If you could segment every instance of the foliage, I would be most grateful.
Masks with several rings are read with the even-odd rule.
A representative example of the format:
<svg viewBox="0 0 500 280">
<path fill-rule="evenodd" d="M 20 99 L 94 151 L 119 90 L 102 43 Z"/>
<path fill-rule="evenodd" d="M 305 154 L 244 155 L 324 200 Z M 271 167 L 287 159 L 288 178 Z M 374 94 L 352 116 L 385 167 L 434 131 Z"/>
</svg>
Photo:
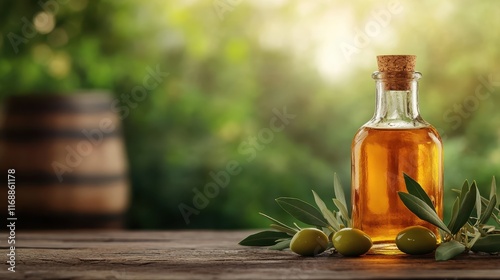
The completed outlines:
<svg viewBox="0 0 500 280">
<path fill-rule="evenodd" d="M 352 221 L 344 209 L 348 208 L 343 200 L 344 192 L 336 173 L 334 175 L 334 189 L 336 205 L 337 209 L 332 211 L 327 208 L 323 200 L 313 191 L 314 199 L 319 210 L 310 204 L 297 198 L 287 198 L 285 197 L 277 198 L 276 201 L 288 214 L 297 220 L 310 226 L 316 227 L 324 232 L 328 237 L 343 228 L 351 227 Z M 295 228 L 287 225 L 265 214 L 259 213 L 274 223 L 269 226 L 277 231 L 262 231 L 251 235 L 240 241 L 239 245 L 250 246 L 269 246 L 269 249 L 280 250 L 287 249 L 289 246 L 280 246 L 283 244 L 289 244 L 293 237 L 301 228 L 294 222 Z M 332 243 L 330 239 L 327 248 L 332 248 Z"/>
<path fill-rule="evenodd" d="M 454 205 L 451 219 L 448 224 L 444 223 L 438 215 L 430 199 L 418 182 L 404 173 L 407 192 L 397 192 L 400 198 L 407 208 L 420 218 L 432 224 L 440 229 L 441 241 L 435 252 L 435 259 L 439 261 L 449 260 L 467 251 L 494 253 L 500 252 L 500 231 L 493 226 L 484 224 L 492 217 L 500 226 L 500 211 L 497 206 L 496 193 L 496 184 L 494 176 L 491 185 L 489 199 L 482 197 L 474 181 L 470 186 L 466 180 L 462 189 L 458 190 L 458 195 Z M 335 173 L 334 186 L 335 191 L 337 211 L 330 211 L 326 206 L 323 200 L 312 190 L 318 209 L 308 203 L 296 198 L 279 198 L 275 201 L 289 214 L 294 218 L 310 226 L 316 227 L 324 232 L 328 236 L 352 224 L 351 218 L 341 209 L 346 207 L 345 203 L 341 202 L 344 192 Z M 267 246 L 271 249 L 280 250 L 287 249 L 291 239 L 301 228 L 294 222 L 295 228 L 265 214 L 260 214 L 273 222 L 270 226 L 276 231 L 264 231 L 251 235 L 240 241 L 239 245 L 250 246 Z M 331 241 L 327 248 L 332 247 Z"/>
<path fill-rule="evenodd" d="M 375 54 L 412 53 L 418 56 L 417 68 L 425 77 L 421 80 L 420 105 L 423 117 L 438 128 L 444 140 L 446 186 L 456 186 L 464 176 L 480 178 L 478 186 L 487 186 L 486 178 L 498 172 L 500 164 L 500 120 L 496 106 L 499 102 L 497 30 L 500 26 L 499 7 L 493 0 L 464 5 L 430 1 L 403 2 L 400 14 L 392 14 L 377 36 L 372 36 L 347 60 L 340 48 L 342 43 L 354 44 L 354 39 L 390 2 L 330 1 L 231 1 L 238 4 L 219 17 L 211 1 L 54 0 L 40 1 L 0 1 L 0 97 L 31 92 L 56 91 L 71 92 L 78 89 L 110 89 L 123 104 L 123 96 L 142 83 L 147 67 L 159 66 L 170 75 L 123 119 L 133 192 L 129 218 L 130 228 L 172 228 L 191 227 L 236 228 L 259 227 L 265 225 L 252 214 L 263 208 L 278 211 L 267 198 L 283 195 L 305 198 L 310 186 L 326 186 L 333 168 L 345 182 L 349 176 L 351 140 L 356 131 L 372 115 L 374 86 L 369 74 L 376 69 Z M 188 226 L 179 212 L 179 203 L 192 204 L 194 187 L 200 190 L 213 180 L 209 173 L 223 171 L 230 160 L 239 161 L 242 171 L 197 215 L 192 215 Z M 238 152 L 238 147 L 268 127 L 275 108 L 284 108 L 297 117 L 260 150 L 255 149 L 255 157 Z M 30 22 L 43 10 L 39 3 L 60 3 L 54 15 L 55 27 L 47 33 L 39 32 L 19 45 L 16 54 L 8 34 L 23 34 L 23 18 Z M 486 99 L 474 99 L 477 87 L 483 84 L 479 78 L 494 81 L 480 91 Z M 326 195 L 328 189 L 317 187 L 318 195 Z M 465 106 L 464 112 L 455 112 L 455 106 Z M 447 204 L 445 213 L 450 216 L 452 204 Z"/>
<path fill-rule="evenodd" d="M 434 207 L 426 193 L 417 182 L 405 174 L 406 185 L 408 193 L 400 192 L 398 193 L 402 201 L 408 209 L 420 218 L 434 225 L 440 229 L 442 243 L 436 248 L 435 259 L 441 261 L 451 259 L 460 254 L 468 250 L 491 253 L 496 253 L 500 252 L 500 231 L 493 226 L 485 224 L 491 217 L 500 225 L 498 218 L 500 211 L 497 205 L 496 184 L 494 176 L 491 185 L 489 199 L 482 197 L 474 181 L 470 186 L 466 180 L 461 190 L 455 190 L 459 193 L 454 204 L 451 219 L 447 225 L 439 218 Z"/>
</svg>

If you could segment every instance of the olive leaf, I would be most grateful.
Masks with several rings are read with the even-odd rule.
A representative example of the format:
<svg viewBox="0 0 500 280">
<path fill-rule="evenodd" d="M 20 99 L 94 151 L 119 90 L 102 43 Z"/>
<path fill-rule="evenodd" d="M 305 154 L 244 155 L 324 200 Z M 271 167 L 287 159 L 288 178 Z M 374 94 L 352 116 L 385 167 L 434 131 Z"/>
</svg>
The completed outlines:
<svg viewBox="0 0 500 280">
<path fill-rule="evenodd" d="M 490 234 L 485 236 L 478 239 L 474 244 L 471 249 L 474 251 L 479 252 L 493 253 L 500 252 L 500 234 Z"/>
<path fill-rule="evenodd" d="M 344 191 L 341 184 L 339 179 L 336 172 L 335 174 L 334 172 L 334 190 L 335 198 L 339 200 L 346 208 L 347 206 L 346 200 L 345 196 Z M 350 216 L 344 216 L 347 218 Z"/>
<path fill-rule="evenodd" d="M 295 198 L 282 197 L 276 199 L 276 202 L 288 213 L 292 216 L 300 221 L 310 225 L 324 227 L 328 227 L 328 223 L 319 210 L 310 204 L 299 199 Z"/>
<path fill-rule="evenodd" d="M 476 186 L 476 203 L 475 201 L 476 215 L 477 219 L 475 225 L 477 225 L 480 223 L 482 210 L 481 196 L 479 192 L 479 190 Z M 473 185 L 476 185 L 476 183 L 474 180 Z"/>
<path fill-rule="evenodd" d="M 428 205 L 436 212 L 435 208 L 431 200 L 419 183 L 409 176 L 403 172 L 406 188 L 409 194 L 411 194 L 417 197 L 423 201 Z"/>
<path fill-rule="evenodd" d="M 264 231 L 253 234 L 240 241 L 239 244 L 245 246 L 270 246 L 275 245 L 275 244 L 277 240 L 290 237 L 287 233 L 274 231 Z"/>
<path fill-rule="evenodd" d="M 460 197 L 461 192 L 462 191 L 454 188 L 452 188 L 451 191 L 457 193 Z"/>
<path fill-rule="evenodd" d="M 496 181 L 495 176 L 493 176 L 491 185 L 490 194 L 490 201 L 495 194 L 496 196 Z"/>
<path fill-rule="evenodd" d="M 274 218 L 261 212 L 258 213 L 263 216 L 280 226 L 284 228 L 285 228 L 291 232 L 293 231 L 294 233 L 298 231 L 294 228 L 287 225 L 282 222 L 281 222 Z"/>
<path fill-rule="evenodd" d="M 466 248 L 465 246 L 457 241 L 453 240 L 452 240 L 448 242 L 441 243 L 436 250 L 435 257 L 436 261 L 443 261 L 451 259 L 460 254 L 464 252 Z"/>
<path fill-rule="evenodd" d="M 468 242 L 466 247 L 467 249 L 471 249 L 471 248 L 477 241 L 481 236 L 481 232 L 478 229 L 474 228 L 475 232 L 473 236 L 474 236 L 472 240 Z"/>
<path fill-rule="evenodd" d="M 340 225 L 333 213 L 327 208 L 325 203 L 324 202 L 317 194 L 313 189 L 312 191 L 313 195 L 316 203 L 324 217 L 333 229 L 336 231 L 340 230 Z"/>
<path fill-rule="evenodd" d="M 458 196 L 455 200 L 455 201 L 452 208 L 452 214 L 451 219 L 448 224 L 448 229 L 450 226 L 450 225 L 454 224 L 456 220 L 458 214 L 459 206 L 459 198 Z"/>
<path fill-rule="evenodd" d="M 273 250 L 281 250 L 279 251 L 286 249 L 290 247 L 291 239 L 292 238 L 287 238 L 289 239 L 286 239 L 279 241 L 274 245 L 269 247 L 268 249 Z"/>
<path fill-rule="evenodd" d="M 342 216 L 344 221 L 346 221 L 347 224 L 345 225 L 348 227 L 352 227 L 352 223 L 350 218 L 348 214 L 348 211 L 345 205 L 339 200 L 335 198 L 332 199 L 334 203 L 339 210 Z"/>
<path fill-rule="evenodd" d="M 476 207 L 476 222 L 474 223 L 470 223 L 476 226 L 479 225 L 479 224 L 481 220 L 481 214 L 483 210 L 482 208 L 481 210 L 481 204 L 482 206 L 481 199 L 481 194 L 479 194 L 479 189 L 477 189 L 476 198 L 475 209 Z M 476 182 L 474 182 L 473 184 L 474 186 Z"/>
<path fill-rule="evenodd" d="M 470 189 L 469 186 L 468 180 L 465 180 L 463 184 L 461 189 L 459 198 L 460 200 L 460 204 L 462 204 L 464 200 L 466 194 L 469 190 Z"/>
<path fill-rule="evenodd" d="M 483 224 L 487 223 L 491 216 L 495 207 L 497 201 L 497 197 L 496 194 L 492 196 L 484 212 L 483 213 L 479 222 L 479 224 Z"/>
<path fill-rule="evenodd" d="M 297 223 L 293 222 L 295 223 L 293 223 L 297 230 L 300 231 L 301 229 L 302 228 L 298 226 Z"/>
<path fill-rule="evenodd" d="M 276 230 L 287 233 L 288 234 L 291 236 L 295 235 L 296 232 L 297 234 L 297 230 L 293 229 L 291 229 L 284 227 L 280 225 L 275 224 L 271 224 L 270 227 Z"/>
<path fill-rule="evenodd" d="M 484 205 L 488 205 L 490 201 L 490 200 L 487 199 L 483 197 L 481 197 L 482 202 Z M 500 209 L 495 205 L 492 207 L 494 207 L 494 211 L 496 211 L 500 213 Z"/>
<path fill-rule="evenodd" d="M 466 192 L 462 192 L 461 190 L 456 189 L 452 189 L 450 190 L 458 194 L 461 199 L 460 202 L 460 204 L 463 200 L 463 198 L 468 191 L 468 187 L 467 183 L 464 183 L 465 191 Z M 496 186 L 495 177 L 493 177 L 493 179 L 490 192 L 490 199 L 494 195 L 492 194 L 496 194 Z M 483 205 L 486 207 L 489 203 L 490 200 L 488 199 L 482 196 L 481 197 L 482 206 Z M 494 211 L 500 212 L 500 210 L 495 204 L 494 207 Z"/>
<path fill-rule="evenodd" d="M 486 234 L 490 233 L 495 232 L 496 229 L 495 226 L 489 225 L 482 225 L 484 226 L 479 228 L 479 229 L 483 229 L 486 230 L 485 234 Z"/>
<path fill-rule="evenodd" d="M 426 221 L 440 228 L 446 232 L 450 234 L 450 231 L 440 218 L 438 216 L 436 212 L 426 203 L 414 195 L 402 192 L 397 192 L 401 200 L 405 205 L 408 209 L 421 219 Z"/>
<path fill-rule="evenodd" d="M 468 220 L 474 208 L 476 200 L 476 196 L 478 191 L 475 182 L 474 182 L 468 192 L 464 196 L 463 200 L 461 204 L 456 218 L 454 222 L 450 224 L 449 228 L 452 234 L 456 234 L 460 229 Z"/>
</svg>

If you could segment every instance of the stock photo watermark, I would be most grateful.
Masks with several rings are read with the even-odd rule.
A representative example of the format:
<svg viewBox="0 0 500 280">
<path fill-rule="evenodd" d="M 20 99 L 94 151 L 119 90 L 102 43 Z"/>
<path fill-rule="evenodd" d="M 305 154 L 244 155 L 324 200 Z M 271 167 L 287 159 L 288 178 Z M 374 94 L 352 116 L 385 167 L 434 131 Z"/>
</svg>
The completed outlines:
<svg viewBox="0 0 500 280">
<path fill-rule="evenodd" d="M 216 198 L 219 194 L 221 189 L 226 188 L 230 183 L 232 176 L 236 176 L 242 172 L 243 168 L 239 162 L 235 160 L 229 160 L 225 166 L 225 168 L 216 172 L 211 170 L 209 173 L 211 181 L 201 188 L 192 188 L 193 194 L 191 206 L 185 203 L 179 203 L 178 208 L 186 224 L 190 223 L 190 217 L 193 215 L 199 215 L 201 210 L 205 209 L 209 204 L 211 199 Z M 248 137 L 245 141 L 241 142 L 238 147 L 238 154 L 246 156 L 246 162 L 252 162 L 257 156 L 258 152 L 264 150 L 266 146 L 274 140 L 275 134 L 284 130 L 286 126 L 290 124 L 291 120 L 295 119 L 296 115 L 288 113 L 285 106 L 281 111 L 276 108 L 272 108 L 273 116 L 269 121 L 269 126 L 259 130 L 256 135 Z"/>
<path fill-rule="evenodd" d="M 50 0 L 46 1 L 40 0 L 37 3 L 39 7 L 41 7 L 43 11 L 36 14 L 32 23 L 28 18 L 24 17 L 20 18 L 21 30 L 21 35 L 13 32 L 8 33 L 7 37 L 16 55 L 19 51 L 19 46 L 22 44 L 27 44 L 29 40 L 35 38 L 38 34 L 43 33 L 48 33 L 54 28 L 55 24 L 55 20 L 54 16 L 59 10 L 61 5 L 67 4 L 69 0 Z"/>
<path fill-rule="evenodd" d="M 450 124 L 453 131 L 457 130 L 463 123 L 463 121 L 471 117 L 475 111 L 479 109 L 481 103 L 489 99 L 496 92 L 496 88 L 500 86 L 500 79 L 494 79 L 495 75 L 491 74 L 487 77 L 483 76 L 478 76 L 479 83 L 476 87 L 473 93 L 465 97 L 461 103 L 457 103 L 453 104 L 453 108 L 446 110 L 443 115 L 443 119 L 446 123 Z M 447 138 L 447 133 L 439 131 L 443 140 Z"/>
<path fill-rule="evenodd" d="M 16 169 L 7 169 L 7 181 L 8 185 L 7 198 L 8 206 L 7 211 L 8 215 L 7 220 L 7 227 L 9 234 L 7 240 L 7 244 L 10 245 L 7 249 L 9 253 L 6 254 L 8 258 L 7 263 L 9 266 L 7 269 L 8 271 L 15 272 L 16 260 L 16 246 L 15 248 L 16 240 L 16 223 L 17 221 L 15 204 L 16 206 L 16 199 L 15 195 L 16 191 Z"/>
<path fill-rule="evenodd" d="M 67 172 L 71 173 L 82 163 L 85 158 L 91 154 L 94 148 L 102 144 L 106 134 L 114 133 L 118 126 L 109 118 L 102 118 L 99 122 L 98 127 L 89 130 L 85 129 L 80 130 L 82 134 L 85 138 L 80 141 L 73 147 L 67 144 L 65 148 L 66 154 L 64 163 L 56 161 L 52 161 L 52 167 L 59 181 L 63 182 L 63 175 Z M 114 99 L 111 103 L 110 111 L 114 113 L 118 114 L 120 120 L 127 118 L 131 110 L 138 107 L 138 104 L 146 99 L 151 91 L 157 88 L 169 74 L 168 72 L 162 72 L 158 64 L 155 68 L 147 67 L 146 70 L 147 73 L 142 80 L 142 84 L 136 86 L 128 93 L 121 94 L 119 98 Z"/>
<path fill-rule="evenodd" d="M 384 28 L 388 27 L 392 20 L 394 15 L 398 15 L 403 11 L 403 7 L 399 1 L 388 3 L 385 8 L 374 11 L 370 13 L 370 18 L 366 22 L 362 29 L 357 28 L 354 36 L 351 42 L 343 42 L 340 44 L 340 48 L 345 58 L 348 62 L 351 60 L 351 56 L 355 54 L 360 53 L 361 49 L 365 48 L 371 43 L 372 39 L 380 35 Z"/>
<path fill-rule="evenodd" d="M 241 0 L 214 0 L 212 3 L 213 8 L 215 12 L 220 20 L 224 20 L 225 19 L 225 15 L 227 12 L 231 12 L 243 1 Z"/>
</svg>

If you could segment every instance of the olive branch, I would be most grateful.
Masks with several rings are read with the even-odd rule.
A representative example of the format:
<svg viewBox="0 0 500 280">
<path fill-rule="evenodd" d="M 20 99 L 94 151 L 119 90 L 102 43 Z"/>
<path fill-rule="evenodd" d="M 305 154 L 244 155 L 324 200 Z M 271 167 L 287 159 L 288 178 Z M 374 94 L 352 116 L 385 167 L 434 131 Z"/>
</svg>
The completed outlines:
<svg viewBox="0 0 500 280">
<path fill-rule="evenodd" d="M 453 205 L 452 218 L 447 224 L 439 217 L 431 200 L 419 183 L 407 175 L 403 173 L 407 192 L 398 192 L 399 197 L 406 207 L 419 218 L 432 224 L 438 228 L 442 242 L 435 251 L 435 260 L 449 260 L 460 254 L 470 251 L 477 252 L 496 253 L 500 252 L 500 231 L 493 226 L 486 224 L 491 218 L 500 226 L 500 211 L 497 204 L 496 182 L 493 176 L 489 198 L 482 197 L 475 181 L 470 185 L 466 179 L 461 189 L 451 189 L 458 194 Z M 284 211 L 299 221 L 322 230 L 326 235 L 331 237 L 334 233 L 345 227 L 352 227 L 352 220 L 349 215 L 345 195 L 338 176 L 334 173 L 334 193 L 333 204 L 337 206 L 335 210 L 329 210 L 324 201 L 318 196 L 316 192 L 312 191 L 317 208 L 310 204 L 297 198 L 283 197 L 277 198 L 276 201 Z M 292 237 L 301 229 L 295 222 L 292 227 L 264 213 L 258 213 L 273 222 L 269 225 L 273 230 L 262 231 L 251 235 L 239 242 L 240 245 L 249 246 L 266 246 L 274 250 L 281 250 L 289 248 Z M 331 240 L 327 248 L 332 248 Z"/>
<path fill-rule="evenodd" d="M 421 219 L 430 223 L 438 227 L 442 242 L 435 251 L 435 260 L 449 260 L 460 254 L 470 251 L 478 252 L 495 253 L 500 252 L 500 231 L 496 230 L 494 226 L 485 224 L 492 218 L 500 225 L 499 215 L 499 209 L 497 205 L 496 185 L 495 176 L 492 180 L 489 198 L 482 197 L 475 181 L 471 184 L 466 180 L 460 190 L 453 189 L 458 195 L 453 204 L 451 220 L 446 224 L 439 217 L 429 197 L 417 181 L 404 173 L 405 182 L 408 193 L 398 192 L 400 199 L 409 210 Z"/>
<path fill-rule="evenodd" d="M 299 221 L 322 230 L 329 237 L 336 232 L 345 227 L 352 227 L 352 221 L 349 215 L 344 191 L 336 172 L 334 175 L 334 192 L 335 196 L 332 200 L 337 209 L 331 211 L 313 189 L 312 191 L 317 208 L 309 203 L 297 198 L 283 197 L 277 198 L 276 201 L 281 208 L 290 215 Z M 262 231 L 251 235 L 239 242 L 240 245 L 249 246 L 269 246 L 269 249 L 277 250 L 281 250 L 289 248 L 291 239 L 301 228 L 295 223 L 290 226 L 264 213 L 258 213 L 268 219 L 273 223 L 269 226 L 274 230 Z M 326 249 L 332 248 L 331 237 L 329 243 Z"/>
</svg>

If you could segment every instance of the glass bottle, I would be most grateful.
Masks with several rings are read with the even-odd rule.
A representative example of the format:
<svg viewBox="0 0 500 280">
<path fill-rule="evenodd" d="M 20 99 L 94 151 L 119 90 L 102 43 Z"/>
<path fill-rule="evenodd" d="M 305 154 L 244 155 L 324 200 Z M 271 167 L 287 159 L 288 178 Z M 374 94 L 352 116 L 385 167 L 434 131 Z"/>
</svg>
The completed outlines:
<svg viewBox="0 0 500 280">
<path fill-rule="evenodd" d="M 409 226 L 420 225 L 427 227 L 438 235 L 435 227 L 421 220 L 408 210 L 400 200 L 397 191 L 406 191 L 403 174 L 404 172 L 421 184 L 431 199 L 439 215 L 442 219 L 443 207 L 443 151 L 441 139 L 436 129 L 420 117 L 418 103 L 418 81 L 422 75 L 414 70 L 416 56 L 405 55 L 377 56 L 379 71 L 373 72 L 372 77 L 376 83 L 376 107 L 374 116 L 357 131 L 352 143 L 352 164 L 351 168 L 352 184 L 352 215 L 354 226 L 370 235 L 374 243 L 373 252 L 383 254 L 395 254 L 399 253 L 395 244 L 395 237 L 400 231 Z"/>
</svg>

